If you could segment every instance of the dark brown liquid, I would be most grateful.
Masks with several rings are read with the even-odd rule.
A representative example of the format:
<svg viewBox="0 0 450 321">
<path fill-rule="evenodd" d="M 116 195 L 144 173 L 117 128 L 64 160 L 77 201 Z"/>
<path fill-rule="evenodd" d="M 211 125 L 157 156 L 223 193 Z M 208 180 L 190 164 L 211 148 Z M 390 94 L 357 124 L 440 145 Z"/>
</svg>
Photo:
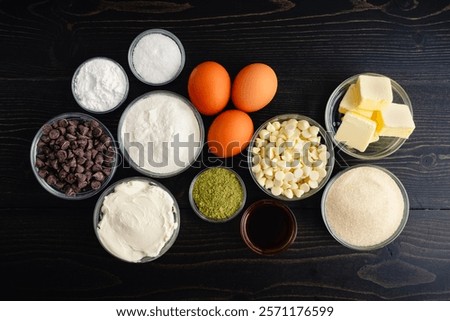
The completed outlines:
<svg viewBox="0 0 450 321">
<path fill-rule="evenodd" d="M 258 248 L 262 250 L 274 250 L 284 247 L 289 241 L 293 232 L 295 222 L 293 222 L 288 212 L 282 208 L 274 205 L 267 204 L 265 205 L 256 207 L 248 217 L 247 226 L 247 233 L 250 241 Z"/>
</svg>

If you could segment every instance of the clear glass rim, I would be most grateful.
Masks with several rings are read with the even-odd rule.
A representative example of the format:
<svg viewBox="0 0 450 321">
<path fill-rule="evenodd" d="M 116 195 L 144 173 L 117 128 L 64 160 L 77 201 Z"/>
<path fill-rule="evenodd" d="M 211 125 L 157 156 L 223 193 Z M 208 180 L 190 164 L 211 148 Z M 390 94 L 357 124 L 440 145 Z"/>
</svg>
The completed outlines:
<svg viewBox="0 0 450 321">
<path fill-rule="evenodd" d="M 64 113 L 54 117 L 41 126 L 35 135 L 30 148 L 30 158 L 32 170 L 37 180 L 43 188 L 53 195 L 66 200 L 81 200 L 89 198 L 97 194 L 107 186 L 112 179 L 116 171 L 118 164 L 118 147 L 113 135 L 105 125 L 93 116 L 82 113 L 73 112 L 69 113 Z M 59 191 L 47 184 L 43 178 L 38 175 L 38 171 L 35 165 L 37 154 L 37 144 L 43 133 L 43 128 L 47 125 L 62 119 L 83 119 L 97 121 L 103 129 L 111 138 L 114 145 L 115 153 L 114 166 L 111 167 L 111 173 L 105 180 L 98 190 L 90 190 L 85 192 L 79 193 L 74 196 L 68 196 L 64 193 Z"/>
<path fill-rule="evenodd" d="M 400 235 L 407 223 L 409 215 L 409 198 L 406 190 L 404 186 L 400 180 L 391 172 L 385 168 L 377 165 L 369 164 L 359 164 L 357 165 L 351 166 L 341 171 L 334 176 L 329 182 L 325 188 L 322 196 L 321 203 L 321 208 L 322 218 L 325 225 L 328 231 L 337 242 L 346 247 L 354 250 L 361 251 L 370 251 L 379 249 L 384 247 L 391 243 Z M 329 225 L 326 216 L 326 209 L 325 205 L 326 201 L 329 191 L 338 178 L 342 176 L 345 173 L 351 170 L 360 167 L 369 167 L 378 169 L 389 175 L 395 182 L 399 188 L 403 197 L 404 201 L 404 210 L 402 219 L 395 233 L 384 241 L 378 244 L 370 246 L 357 246 L 346 242 L 337 237 L 333 230 Z"/>
<path fill-rule="evenodd" d="M 318 122 L 304 115 L 291 113 L 292 114 L 284 114 L 275 116 L 266 121 L 255 131 L 248 147 L 247 161 L 250 174 L 255 184 L 264 192 L 269 196 L 275 199 L 289 202 L 302 200 L 314 195 L 324 187 L 330 178 L 333 170 L 335 161 L 334 148 L 328 133 Z M 307 193 L 303 194 L 300 198 L 294 197 L 290 199 L 283 195 L 277 196 L 273 195 L 270 191 L 266 189 L 257 182 L 255 175 L 252 170 L 253 163 L 252 159 L 253 155 L 252 150 L 255 144 L 256 139 L 258 136 L 260 131 L 266 127 L 269 122 L 289 120 L 293 118 L 300 120 L 306 120 L 313 126 L 318 126 L 320 134 L 323 140 L 322 144 L 325 144 L 330 155 L 326 165 L 327 175 L 322 180 L 317 188 L 311 190 Z"/>
<path fill-rule="evenodd" d="M 72 94 L 75 100 L 80 107 L 86 111 L 95 114 L 105 114 L 113 111 L 119 108 L 126 100 L 128 96 L 129 90 L 129 80 L 127 75 L 123 67 L 116 61 L 110 58 L 102 56 L 96 56 L 98 57 L 93 57 L 86 60 L 80 64 L 72 76 L 71 85 Z M 117 105 L 107 110 L 103 111 L 97 111 L 90 109 L 86 106 L 82 104 L 79 98 L 75 92 L 75 81 L 82 67 L 87 63 L 97 59 L 102 59 L 107 60 L 115 64 L 122 72 L 125 78 L 126 82 L 126 89 L 124 94 L 122 98 Z"/>
<path fill-rule="evenodd" d="M 205 130 L 202 118 L 197 110 L 188 99 L 183 96 L 168 90 L 153 90 L 142 95 L 133 100 L 124 110 L 119 121 L 118 128 L 118 137 L 119 147 L 125 159 L 132 168 L 140 173 L 149 177 L 158 178 L 167 178 L 175 176 L 185 171 L 192 166 L 192 164 L 196 162 L 202 151 L 205 141 Z M 187 104 L 193 113 L 197 121 L 199 128 L 199 138 L 201 146 L 197 150 L 191 162 L 187 165 L 174 172 L 164 173 L 158 173 L 147 170 L 141 167 L 132 160 L 128 152 L 125 148 L 121 133 L 126 118 L 128 113 L 138 101 L 145 99 L 150 96 L 156 94 L 164 94 L 181 100 Z"/>
<path fill-rule="evenodd" d="M 185 66 L 186 56 L 184 47 L 182 43 L 176 35 L 169 31 L 165 29 L 157 28 L 153 28 L 144 31 L 137 35 L 130 45 L 128 52 L 128 61 L 130 69 L 135 77 L 142 82 L 148 85 L 155 86 L 162 86 L 167 84 L 175 80 L 181 73 Z M 133 53 L 136 46 L 139 41 L 145 36 L 152 34 L 161 34 L 166 36 L 173 40 L 177 45 L 180 51 L 181 57 L 180 67 L 175 75 L 170 79 L 166 81 L 159 83 L 153 83 L 147 80 L 140 75 L 135 68 L 133 62 Z"/>
<path fill-rule="evenodd" d="M 247 197 L 247 193 L 245 183 L 241 177 L 237 172 L 232 169 L 222 166 L 217 166 L 215 167 L 209 167 L 202 170 L 192 179 L 189 189 L 189 200 L 191 207 L 196 214 L 202 219 L 208 222 L 213 223 L 224 223 L 229 221 L 235 218 L 243 209 L 245 205 Z M 216 220 L 208 218 L 201 212 L 197 206 L 193 197 L 193 189 L 196 182 L 199 177 L 205 172 L 209 170 L 216 169 L 218 168 L 224 169 L 234 174 L 238 180 L 242 188 L 243 194 L 243 199 L 239 208 L 229 217 L 225 219 L 220 220 Z"/>
<path fill-rule="evenodd" d="M 180 228 L 180 209 L 177 200 L 167 187 L 153 179 L 148 177 L 138 176 L 134 176 L 132 177 L 124 178 L 115 182 L 108 187 L 99 197 L 96 203 L 93 214 L 93 223 L 94 231 L 98 241 L 105 251 L 114 257 L 124 262 L 131 263 L 136 263 L 138 264 L 151 262 L 159 258 L 165 254 L 172 246 L 175 242 L 178 236 Z M 170 196 L 173 201 L 173 212 L 176 223 L 177 221 L 177 226 L 169 240 L 165 244 L 158 255 L 154 257 L 145 257 L 138 261 L 128 261 L 122 258 L 117 256 L 109 251 L 104 245 L 101 240 L 98 233 L 98 225 L 102 218 L 101 208 L 103 204 L 105 197 L 114 191 L 115 187 L 125 182 L 133 181 L 135 180 L 148 182 L 151 186 L 156 186 L 164 190 Z"/>
<path fill-rule="evenodd" d="M 411 101 L 405 90 L 394 80 L 384 75 L 376 73 L 367 72 L 354 75 L 341 82 L 331 94 L 327 102 L 325 112 L 325 127 L 330 135 L 333 144 L 340 150 L 346 154 L 355 158 L 363 160 L 378 160 L 386 157 L 397 151 L 404 143 L 407 140 L 402 138 L 397 138 L 390 148 L 378 154 L 366 155 L 363 153 L 352 150 L 346 147 L 346 145 L 339 142 L 334 138 L 335 131 L 332 122 L 333 114 L 337 105 L 336 98 L 342 90 L 354 83 L 360 75 L 366 75 L 382 77 L 386 77 L 390 79 L 393 91 L 397 93 L 409 108 L 413 115 L 413 111 Z"/>
</svg>

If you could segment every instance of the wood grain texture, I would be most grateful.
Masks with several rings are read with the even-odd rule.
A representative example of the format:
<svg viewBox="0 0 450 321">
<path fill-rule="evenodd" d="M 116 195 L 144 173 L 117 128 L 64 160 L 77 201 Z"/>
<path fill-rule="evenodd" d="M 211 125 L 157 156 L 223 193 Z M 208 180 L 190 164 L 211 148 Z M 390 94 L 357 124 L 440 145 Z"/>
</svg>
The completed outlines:
<svg viewBox="0 0 450 321">
<path fill-rule="evenodd" d="M 323 0 L 175 1 L 10 1 L 0 1 L 0 279 L 2 299 L 124 299 L 195 300 L 200 299 L 291 300 L 450 300 L 450 135 L 450 6 L 448 1 L 370 0 L 327 1 Z M 324 124 L 324 110 L 329 95 L 340 82 L 354 74 L 370 71 L 388 75 L 405 88 L 412 101 L 417 129 L 400 150 L 387 158 L 373 163 L 386 167 L 400 178 L 409 193 L 411 208 L 410 218 L 404 231 L 394 243 L 380 250 L 371 252 L 354 252 L 339 245 L 328 233 L 321 219 L 319 193 L 306 201 L 290 203 L 299 221 L 299 236 L 289 252 L 273 257 L 261 257 L 250 252 L 239 238 L 238 219 L 226 224 L 212 225 L 199 220 L 189 208 L 187 189 L 191 180 L 200 169 L 213 163 L 206 149 L 194 167 L 176 177 L 161 180 L 175 195 L 182 210 L 182 226 L 178 240 L 165 256 L 150 264 L 136 265 L 123 263 L 109 256 L 97 242 L 92 225 L 92 214 L 96 198 L 80 202 L 69 202 L 56 199 L 39 186 L 31 171 L 29 155 L 30 144 L 36 132 L 43 123 L 60 113 L 81 110 L 75 103 L 70 90 L 71 76 L 80 63 L 93 56 L 106 56 L 116 60 L 124 67 L 130 79 L 130 91 L 125 105 L 140 95 L 153 89 L 133 77 L 127 63 L 128 46 L 136 35 L 149 28 L 165 28 L 176 34 L 184 45 L 187 57 L 185 69 L 175 81 L 163 87 L 186 96 L 189 73 L 201 61 L 214 60 L 224 64 L 232 77 L 246 64 L 258 61 L 271 65 L 279 77 L 279 90 L 269 107 L 251 115 L 256 127 L 274 115 L 291 112 L 304 114 Z M 265 196 L 252 181 L 245 164 L 245 154 L 223 163 L 237 170 L 248 184 L 248 204 Z M 111 113 L 97 116 L 115 134 L 123 107 Z M 335 172 L 361 162 L 338 153 Z M 129 168 L 119 168 L 113 180 L 138 174 Z M 209 126 L 213 118 L 204 117 L 205 127 Z"/>
</svg>

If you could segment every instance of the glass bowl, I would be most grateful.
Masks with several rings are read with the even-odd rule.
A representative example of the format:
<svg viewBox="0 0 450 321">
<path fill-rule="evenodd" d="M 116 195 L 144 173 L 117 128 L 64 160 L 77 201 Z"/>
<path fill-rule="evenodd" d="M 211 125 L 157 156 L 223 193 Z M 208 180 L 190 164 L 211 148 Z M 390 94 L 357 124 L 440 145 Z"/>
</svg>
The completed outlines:
<svg viewBox="0 0 450 321">
<path fill-rule="evenodd" d="M 383 247 L 394 241 L 400 234 L 403 230 L 407 222 L 409 214 L 409 199 L 406 190 L 400 180 L 392 173 L 386 169 L 382 167 L 376 165 L 364 164 L 360 164 L 349 167 L 335 175 L 329 182 L 326 187 L 323 193 L 321 203 L 321 207 L 322 217 L 326 227 L 329 232 L 338 242 L 346 247 L 354 250 L 363 251 L 370 251 L 378 249 Z M 404 204 L 404 209 L 402 218 L 400 223 L 397 229 L 391 236 L 381 243 L 369 246 L 360 246 L 353 244 L 349 243 L 337 236 L 329 224 L 327 218 L 326 208 L 325 204 L 330 190 L 334 183 L 344 174 L 349 171 L 359 167 L 369 167 L 381 170 L 389 176 L 395 182 L 399 189 L 403 198 Z"/>
<path fill-rule="evenodd" d="M 240 234 L 245 244 L 254 252 L 261 255 L 273 255 L 278 254 L 287 250 L 295 240 L 297 236 L 297 222 L 294 214 L 287 205 L 280 201 L 271 199 L 265 199 L 254 202 L 246 209 L 242 216 L 240 224 Z"/>
<path fill-rule="evenodd" d="M 282 114 L 284 115 L 279 115 L 272 118 L 263 123 L 255 132 L 248 147 L 248 153 L 247 160 L 251 177 L 259 188 L 269 196 L 282 201 L 295 201 L 305 199 L 319 192 L 327 182 L 331 176 L 334 166 L 335 159 L 332 141 L 329 135 L 321 125 L 314 120 L 306 116 L 298 114 Z M 260 131 L 267 127 L 268 123 L 272 123 L 276 121 L 282 122 L 290 119 L 296 119 L 297 121 L 306 120 L 311 126 L 315 126 L 319 128 L 319 136 L 322 138 L 320 143 L 326 145 L 329 156 L 327 161 L 326 170 L 327 172 L 316 188 L 311 189 L 300 197 L 293 196 L 293 198 L 289 198 L 283 195 L 276 196 L 271 193 L 271 191 L 260 185 L 252 169 L 253 163 L 253 147 L 255 147 L 256 140 L 259 136 Z"/>
<path fill-rule="evenodd" d="M 134 263 L 145 263 L 153 261 L 157 259 L 163 255 L 169 250 L 176 240 L 180 229 L 180 210 L 177 201 L 173 195 L 165 186 L 158 182 L 146 177 L 130 177 L 118 181 L 113 184 L 106 189 L 100 196 L 98 200 L 94 209 L 93 220 L 93 225 L 96 236 L 99 242 L 104 249 L 113 256 L 125 262 Z M 149 185 L 158 187 L 168 194 L 173 201 L 173 209 L 174 221 L 177 225 L 171 236 L 167 241 L 157 256 L 151 257 L 146 256 L 138 261 L 129 261 L 114 254 L 104 245 L 99 235 L 98 230 L 98 223 L 102 220 L 103 216 L 102 210 L 102 206 L 105 199 L 110 193 L 114 192 L 114 189 L 119 185 L 131 181 L 140 181 L 148 183 Z"/>
<path fill-rule="evenodd" d="M 155 90 L 140 96 L 130 103 L 123 112 L 118 125 L 118 136 L 119 146 L 125 158 L 129 162 L 130 166 L 140 173 L 147 176 L 157 178 L 165 178 L 174 176 L 186 170 L 189 166 L 193 164 L 201 153 L 205 138 L 205 132 L 202 119 L 196 108 L 192 104 L 189 100 L 182 96 L 172 92 L 164 90 Z M 154 95 L 159 95 L 161 94 L 176 99 L 181 100 L 190 110 L 193 114 L 197 122 L 199 130 L 199 141 L 194 142 L 196 145 L 193 157 L 188 164 L 183 167 L 179 167 L 179 169 L 171 172 L 155 172 L 140 166 L 132 159 L 125 145 L 125 141 L 122 133 L 125 121 L 130 110 L 140 102 Z M 144 142 L 148 146 L 153 146 L 153 142 Z M 180 137 L 180 144 L 185 141 L 186 138 Z M 128 147 L 133 147 L 136 142 L 129 142 L 130 146 Z M 143 160 L 145 163 L 145 154 Z"/>
<path fill-rule="evenodd" d="M 176 79 L 184 68 L 185 62 L 186 57 L 184 48 L 180 40 L 172 33 L 164 29 L 150 29 L 143 32 L 136 37 L 131 44 L 128 53 L 128 60 L 130 68 L 133 74 L 142 82 L 149 85 L 157 86 L 161 86 L 169 83 Z M 164 81 L 157 82 L 153 82 L 145 78 L 137 71 L 135 66 L 133 60 L 134 51 L 139 42 L 146 36 L 154 34 L 159 34 L 167 37 L 173 41 L 178 47 L 180 51 L 180 65 L 177 71 Z M 160 65 L 165 62 L 159 61 Z"/>
<path fill-rule="evenodd" d="M 380 137 L 377 142 L 370 143 L 365 151 L 361 152 L 335 140 L 334 136 L 341 123 L 342 114 L 338 111 L 340 103 L 344 95 L 351 84 L 355 84 L 360 75 L 385 76 L 374 73 L 363 73 L 351 77 L 342 82 L 332 93 L 327 103 L 325 113 L 325 126 L 330 135 L 333 142 L 341 151 L 353 157 L 364 160 L 374 160 L 381 159 L 390 155 L 396 151 L 402 146 L 406 139 L 394 137 Z M 398 83 L 391 79 L 391 82 L 393 94 L 393 102 L 406 105 L 411 109 L 411 115 L 413 111 L 411 102 L 406 92 Z"/>
<path fill-rule="evenodd" d="M 72 93 L 75 100 L 78 104 L 81 107 L 85 110 L 91 113 L 99 114 L 103 114 L 111 112 L 115 110 L 122 105 L 122 104 L 127 98 L 129 90 L 129 80 L 125 71 L 121 65 L 116 61 L 106 57 L 93 57 L 83 62 L 76 70 L 72 78 L 71 85 Z M 75 87 L 76 79 L 82 68 L 88 63 L 97 59 L 106 60 L 112 63 L 117 66 L 122 73 L 125 79 L 126 84 L 126 88 L 122 98 L 118 102 L 115 106 L 111 106 L 106 110 L 96 110 L 91 108 L 83 103 L 80 98 L 76 93 Z"/>
<path fill-rule="evenodd" d="M 45 189 L 53 195 L 66 200 L 79 200 L 86 199 L 95 195 L 101 191 L 111 180 L 115 172 L 118 165 L 117 145 L 110 131 L 97 119 L 89 115 L 81 113 L 66 113 L 55 117 L 50 120 L 39 129 L 32 142 L 30 152 L 30 158 L 32 170 L 37 180 L 41 185 Z M 50 185 L 47 182 L 44 178 L 39 175 L 39 169 L 36 164 L 37 158 L 40 151 L 38 145 L 41 138 L 51 125 L 65 119 L 69 121 L 71 120 L 96 121 L 100 126 L 106 135 L 111 138 L 112 146 L 114 155 L 109 157 L 114 157 L 110 167 L 111 171 L 109 176 L 105 175 L 106 176 L 99 189 L 90 189 L 71 196 L 65 194 L 65 192 Z"/>
<path fill-rule="evenodd" d="M 222 223 L 230 221 L 234 218 L 241 212 L 244 207 L 246 200 L 247 195 L 246 188 L 245 184 L 241 177 L 233 170 L 225 167 L 214 167 L 210 168 L 207 168 L 199 172 L 193 179 L 190 185 L 189 192 L 189 201 L 192 208 L 197 215 L 202 219 L 208 222 L 215 223 Z M 194 200 L 193 193 L 194 186 L 199 177 L 205 172 L 216 168 L 220 168 L 226 170 L 235 175 L 239 182 L 241 186 L 243 193 L 243 197 L 241 203 L 239 207 L 233 214 L 228 217 L 224 219 L 216 220 L 208 217 L 201 212 Z"/>
</svg>

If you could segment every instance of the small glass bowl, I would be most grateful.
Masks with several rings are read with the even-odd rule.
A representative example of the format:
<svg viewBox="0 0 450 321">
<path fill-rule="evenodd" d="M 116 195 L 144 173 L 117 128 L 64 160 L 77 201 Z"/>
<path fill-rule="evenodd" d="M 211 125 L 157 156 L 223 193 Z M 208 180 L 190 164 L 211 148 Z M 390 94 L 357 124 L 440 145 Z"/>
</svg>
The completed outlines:
<svg viewBox="0 0 450 321">
<path fill-rule="evenodd" d="M 119 147 L 124 157 L 128 162 L 133 169 L 144 175 L 155 178 L 166 178 L 175 176 L 186 170 L 194 163 L 201 153 L 205 138 L 205 131 L 203 122 L 201 117 L 199 113 L 189 100 L 182 96 L 173 92 L 165 90 L 155 90 L 140 96 L 134 100 L 127 106 L 122 115 L 119 121 L 118 130 L 118 135 Z M 199 128 L 199 141 L 200 147 L 196 149 L 196 152 L 193 158 L 189 164 L 185 166 L 174 172 L 162 173 L 153 172 L 141 167 L 132 160 L 128 152 L 125 148 L 123 139 L 121 134 L 127 114 L 133 106 L 141 100 L 147 99 L 150 95 L 163 94 L 182 100 L 190 108 L 194 115 L 197 120 Z"/>
<path fill-rule="evenodd" d="M 39 129 L 32 142 L 30 152 L 30 158 L 32 170 L 37 180 L 41 185 L 45 189 L 53 195 L 66 200 L 81 200 L 89 198 L 100 192 L 111 180 L 115 173 L 118 163 L 118 150 L 116 142 L 112 134 L 105 125 L 95 118 L 89 115 L 81 113 L 66 113 L 55 117 L 50 120 Z M 37 145 L 43 133 L 44 128 L 48 125 L 50 125 L 62 119 L 75 120 L 80 120 L 97 121 L 100 125 L 105 133 L 112 139 L 113 145 L 115 152 L 113 166 L 111 166 L 111 174 L 105 178 L 100 188 L 96 190 L 92 189 L 87 191 L 76 194 L 73 196 L 68 196 L 63 192 L 49 185 L 38 173 L 38 169 L 35 164 L 38 153 L 38 149 Z"/>
<path fill-rule="evenodd" d="M 171 82 L 179 76 L 184 67 L 186 58 L 184 47 L 178 37 L 177 37 L 172 33 L 164 29 L 149 29 L 139 34 L 133 41 L 130 46 L 128 53 L 128 60 L 130 68 L 132 72 L 135 76 L 138 79 L 142 82 L 149 85 L 156 86 L 161 86 L 167 84 Z M 177 72 L 169 79 L 163 82 L 156 83 L 152 83 L 152 82 L 144 78 L 139 74 L 134 65 L 133 60 L 133 56 L 135 48 L 139 41 L 146 36 L 152 34 L 160 34 L 166 36 L 175 42 L 178 47 L 180 51 L 181 57 L 180 66 Z"/>
<path fill-rule="evenodd" d="M 279 115 L 272 118 L 263 123 L 255 132 L 248 147 L 248 154 L 247 158 L 250 174 L 257 186 L 268 195 L 273 198 L 284 201 L 296 201 L 308 198 L 320 191 L 330 178 L 334 167 L 335 158 L 334 153 L 334 147 L 328 133 L 325 130 L 321 125 L 314 120 L 306 116 L 298 114 L 282 114 L 284 115 Z M 311 126 L 315 126 L 319 128 L 319 133 L 321 138 L 321 144 L 325 144 L 329 153 L 329 156 L 326 167 L 327 173 L 326 175 L 315 189 L 310 189 L 310 191 L 304 194 L 299 198 L 295 196 L 291 199 L 283 195 L 276 196 L 271 193 L 271 191 L 262 186 L 258 183 L 255 175 L 252 170 L 253 163 L 252 159 L 254 155 L 252 151 L 256 140 L 259 136 L 260 131 L 266 128 L 269 122 L 273 122 L 277 121 L 282 122 L 289 119 L 306 120 Z"/>
<path fill-rule="evenodd" d="M 124 103 L 127 98 L 129 90 L 129 80 L 125 71 L 119 63 L 112 59 L 105 57 L 94 57 L 87 60 L 82 63 L 76 70 L 72 78 L 71 85 L 72 93 L 75 100 L 79 106 L 88 112 L 96 114 L 103 114 L 111 112 L 118 108 Z M 109 61 L 116 65 L 122 72 L 125 78 L 126 82 L 126 88 L 124 94 L 122 98 L 116 105 L 111 107 L 107 110 L 101 111 L 94 110 L 83 104 L 80 99 L 76 93 L 75 88 L 75 82 L 78 75 L 81 70 L 85 64 L 92 61 L 97 59 L 100 59 Z"/>
<path fill-rule="evenodd" d="M 363 153 L 357 150 L 349 147 L 344 144 L 337 141 L 334 137 L 341 123 L 342 114 L 338 111 L 340 103 L 350 85 L 355 83 L 360 75 L 381 76 L 386 77 L 382 75 L 374 73 L 363 73 L 351 77 L 342 82 L 332 93 L 327 103 L 325 113 L 325 126 L 330 135 L 333 142 L 338 148 L 348 155 L 363 160 L 374 160 L 381 159 L 390 155 L 396 151 L 402 146 L 406 139 L 394 137 L 380 137 L 377 142 L 370 143 L 367 149 Z M 391 79 L 391 83 L 393 92 L 393 102 L 407 105 L 410 109 L 412 115 L 413 112 L 411 102 L 406 92 L 398 83 Z"/>
<path fill-rule="evenodd" d="M 96 205 L 94 209 L 93 220 L 93 225 L 96 236 L 99 242 L 104 249 L 113 256 L 125 262 L 130 263 L 145 263 L 153 261 L 157 259 L 166 253 L 172 246 L 176 240 L 179 233 L 180 227 L 180 211 L 179 206 L 176 199 L 173 195 L 165 186 L 158 182 L 152 179 L 145 177 L 131 177 L 123 179 L 116 182 L 107 188 L 100 196 L 97 201 Z M 112 193 L 117 186 L 123 183 L 129 182 L 130 181 L 141 181 L 148 182 L 149 185 L 156 186 L 160 188 L 170 195 L 173 201 L 173 207 L 174 221 L 178 224 L 169 240 L 165 244 L 158 255 L 154 257 L 143 257 L 140 261 L 136 262 L 132 261 L 128 261 L 111 253 L 103 244 L 99 236 L 98 231 L 98 225 L 101 220 L 103 216 L 102 211 L 102 207 L 105 197 Z"/>
<path fill-rule="evenodd" d="M 219 167 L 206 168 L 198 173 L 193 179 L 190 185 L 189 192 L 189 201 L 192 208 L 195 213 L 202 219 L 208 222 L 215 223 L 222 223 L 227 222 L 231 220 L 237 216 L 243 209 L 246 202 L 247 193 L 245 184 L 241 177 L 233 170 L 229 168 L 219 166 Z M 194 186 L 196 182 L 200 175 L 207 171 L 216 168 L 221 168 L 233 173 L 238 180 L 241 186 L 243 193 L 243 198 L 241 204 L 235 213 L 234 213 L 225 219 L 217 220 L 212 219 L 204 215 L 197 206 L 193 197 L 193 192 Z"/>
<path fill-rule="evenodd" d="M 321 207 L 322 217 L 325 225 L 327 229 L 334 239 L 346 247 L 354 250 L 363 251 L 370 251 L 382 248 L 394 241 L 402 232 L 407 222 L 409 215 L 409 200 L 408 195 L 405 188 L 399 179 L 392 173 L 386 169 L 382 167 L 376 165 L 366 164 L 360 164 L 349 167 L 335 175 L 329 182 L 326 187 L 323 193 L 321 201 Z M 404 203 L 404 210 L 402 219 L 396 231 L 387 239 L 385 241 L 375 245 L 369 246 L 358 246 L 347 242 L 339 238 L 334 232 L 328 223 L 327 218 L 326 207 L 325 205 L 328 194 L 329 191 L 338 178 L 347 172 L 358 167 L 370 167 L 378 169 L 386 173 L 389 177 L 393 179 L 399 188 L 403 197 Z"/>
<path fill-rule="evenodd" d="M 242 216 L 240 224 L 240 233 L 243 240 L 248 247 L 254 252 L 261 255 L 274 255 L 286 251 L 295 240 L 297 236 L 297 222 L 294 214 L 287 205 L 279 201 L 271 199 L 265 199 L 254 202 L 246 209 Z M 263 222 L 260 222 L 258 228 L 261 233 L 265 235 L 265 242 L 274 242 L 269 246 L 263 246 L 256 241 L 253 234 L 255 231 L 255 227 L 251 228 L 250 224 L 257 224 L 259 223 L 251 222 L 255 220 L 254 215 L 265 215 L 261 211 L 270 206 L 271 210 L 267 213 L 273 213 L 274 208 L 280 211 L 271 218 L 264 217 Z M 272 239 L 267 240 L 267 235 L 270 235 L 273 229 L 277 229 L 283 234 L 271 235 Z M 279 219 L 284 216 L 284 226 Z"/>
</svg>

